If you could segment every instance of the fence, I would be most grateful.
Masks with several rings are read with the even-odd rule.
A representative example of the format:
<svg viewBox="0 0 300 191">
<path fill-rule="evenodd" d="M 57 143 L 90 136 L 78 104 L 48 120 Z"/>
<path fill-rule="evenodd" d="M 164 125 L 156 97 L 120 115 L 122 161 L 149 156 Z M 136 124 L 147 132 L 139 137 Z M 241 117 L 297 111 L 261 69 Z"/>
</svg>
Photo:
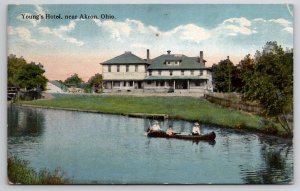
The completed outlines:
<svg viewBox="0 0 300 191">
<path fill-rule="evenodd" d="M 204 98 L 213 103 L 226 107 L 234 108 L 235 109 L 242 110 L 248 112 L 257 114 L 261 113 L 262 109 L 262 107 L 261 106 L 257 104 L 253 104 L 247 103 L 240 101 L 236 101 L 230 100 L 232 99 L 218 97 L 210 94 L 206 94 L 205 93 Z"/>
</svg>

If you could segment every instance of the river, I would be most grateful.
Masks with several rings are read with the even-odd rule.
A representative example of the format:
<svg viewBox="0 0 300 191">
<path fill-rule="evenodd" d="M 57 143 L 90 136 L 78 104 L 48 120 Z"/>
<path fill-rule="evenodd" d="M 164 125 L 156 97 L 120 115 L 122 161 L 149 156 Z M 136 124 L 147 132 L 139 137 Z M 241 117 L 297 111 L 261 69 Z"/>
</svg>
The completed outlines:
<svg viewBox="0 0 300 191">
<path fill-rule="evenodd" d="M 29 165 L 37 171 L 46 168 L 52 171 L 58 168 L 65 172 L 65 176 L 72 180 L 73 184 L 213 184 L 289 184 L 293 182 L 293 145 L 291 140 L 276 138 L 245 132 L 202 125 L 202 132 L 207 133 L 212 131 L 216 132 L 216 142 L 195 142 L 182 140 L 158 138 L 149 138 L 145 136 L 145 132 L 149 125 L 149 120 L 141 118 L 132 118 L 124 116 L 68 111 L 24 107 L 8 106 L 8 153 L 24 160 L 29 161 Z M 174 130 L 180 132 L 191 132 L 192 123 L 185 121 L 160 121 L 161 129 L 167 129 L 169 123 L 173 123 Z"/>
</svg>

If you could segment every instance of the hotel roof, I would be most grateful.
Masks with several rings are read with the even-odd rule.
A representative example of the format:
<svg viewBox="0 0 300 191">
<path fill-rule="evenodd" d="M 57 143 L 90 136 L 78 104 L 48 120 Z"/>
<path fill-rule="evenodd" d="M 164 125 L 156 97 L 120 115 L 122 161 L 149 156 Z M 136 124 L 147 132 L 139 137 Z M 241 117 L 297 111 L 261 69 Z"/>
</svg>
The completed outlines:
<svg viewBox="0 0 300 191">
<path fill-rule="evenodd" d="M 105 65 L 116 64 L 149 64 L 145 60 L 135 55 L 130 52 L 128 52 L 126 51 L 125 53 L 115 57 L 111 59 L 101 63 L 101 64 Z"/>
</svg>

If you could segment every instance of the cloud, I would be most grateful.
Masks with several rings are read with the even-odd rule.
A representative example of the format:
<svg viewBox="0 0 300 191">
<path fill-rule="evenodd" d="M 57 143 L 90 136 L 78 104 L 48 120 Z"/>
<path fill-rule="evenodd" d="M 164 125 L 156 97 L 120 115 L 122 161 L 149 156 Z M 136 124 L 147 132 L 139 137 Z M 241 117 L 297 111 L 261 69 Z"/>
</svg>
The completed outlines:
<svg viewBox="0 0 300 191">
<path fill-rule="evenodd" d="M 16 34 L 16 33 L 13 27 L 12 26 L 8 26 L 7 31 L 8 34 L 11 35 Z"/>
<path fill-rule="evenodd" d="M 283 26 L 288 26 L 292 24 L 291 22 L 285 19 L 281 18 L 277 19 L 272 19 L 268 21 L 273 22 L 279 24 Z"/>
<path fill-rule="evenodd" d="M 291 27 L 285 27 L 285 28 L 281 30 L 288 32 L 289 33 L 293 33 L 293 28 Z"/>
<path fill-rule="evenodd" d="M 45 16 L 45 12 L 43 8 L 39 5 L 34 5 L 36 9 L 34 10 L 34 14 L 28 13 L 22 13 L 21 15 L 17 16 L 17 19 L 27 22 L 30 22 L 35 28 L 39 23 L 40 25 L 42 18 L 41 20 L 41 16 Z M 31 18 L 30 19 L 26 19 L 22 17 L 24 16 L 25 17 Z"/>
<path fill-rule="evenodd" d="M 172 30 L 165 32 L 159 32 L 164 36 L 175 36 L 183 40 L 184 41 L 188 41 L 198 43 L 209 38 L 210 36 L 210 35 L 209 31 L 205 29 L 194 24 L 189 24 L 185 25 L 182 25 L 178 26 Z"/>
<path fill-rule="evenodd" d="M 252 21 L 249 20 L 243 17 L 240 18 L 230 18 L 223 21 L 215 30 L 217 35 L 219 35 L 224 36 L 222 35 L 229 36 L 237 36 L 238 34 L 245 35 L 250 35 L 258 32 L 250 27 L 252 26 Z"/>
<path fill-rule="evenodd" d="M 102 28 L 108 32 L 110 33 L 110 37 L 113 39 L 117 40 L 118 41 L 122 41 L 120 40 L 124 37 L 128 37 L 130 34 L 132 30 L 130 24 L 131 26 L 131 23 L 129 19 L 126 19 L 125 22 L 120 22 L 108 20 L 104 21 L 100 21 L 100 20 L 95 19 L 93 20 L 96 24 L 96 25 Z"/>
<path fill-rule="evenodd" d="M 225 24 L 233 24 L 241 26 L 247 27 L 251 26 L 251 21 L 243 17 L 239 18 L 233 18 L 227 19 L 222 22 Z"/>
<path fill-rule="evenodd" d="M 45 12 L 43 8 L 39 5 L 35 5 L 36 9 L 35 12 L 36 14 L 45 15 Z"/>
<path fill-rule="evenodd" d="M 45 42 L 46 41 L 43 41 L 32 38 L 31 33 L 27 28 L 23 27 L 18 27 L 14 28 L 10 26 L 8 28 L 8 34 L 11 35 L 17 34 L 23 41 L 30 43 L 41 44 Z"/>
<path fill-rule="evenodd" d="M 52 29 L 48 27 L 39 27 L 38 30 L 42 33 L 46 34 L 50 34 L 59 38 L 69 43 L 74 44 L 78 46 L 80 46 L 84 45 L 84 42 L 82 41 L 80 41 L 73 37 L 71 37 L 65 34 L 75 29 L 76 23 L 75 21 L 69 21 L 71 22 L 67 25 L 63 25 L 57 28 L 54 28 Z"/>
<path fill-rule="evenodd" d="M 94 19 L 95 24 L 107 32 L 110 33 L 110 37 L 118 41 L 122 41 L 122 39 L 127 38 L 134 34 L 135 35 L 147 37 L 156 35 L 165 38 L 170 38 L 175 36 L 179 38 L 184 41 L 194 42 L 197 43 L 210 37 L 209 31 L 205 29 L 194 24 L 180 25 L 168 31 L 163 32 L 157 27 L 149 25 L 150 26 L 145 26 L 145 24 L 137 20 L 127 19 L 123 22 L 109 21 L 102 21 Z"/>
</svg>

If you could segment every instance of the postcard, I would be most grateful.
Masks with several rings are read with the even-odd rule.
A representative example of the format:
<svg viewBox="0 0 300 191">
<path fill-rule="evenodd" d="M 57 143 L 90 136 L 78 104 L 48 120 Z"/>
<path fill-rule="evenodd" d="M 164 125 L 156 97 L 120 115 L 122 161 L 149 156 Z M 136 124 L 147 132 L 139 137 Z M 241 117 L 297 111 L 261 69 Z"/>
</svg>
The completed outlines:
<svg viewBox="0 0 300 191">
<path fill-rule="evenodd" d="M 293 125 L 293 5 L 287 4 L 17 4 L 9 4 L 7 8 L 7 117 L 8 124 L 7 151 L 8 183 L 13 185 L 90 184 L 108 185 L 115 184 L 145 185 L 182 184 L 187 185 L 230 184 L 294 184 Z"/>
</svg>

